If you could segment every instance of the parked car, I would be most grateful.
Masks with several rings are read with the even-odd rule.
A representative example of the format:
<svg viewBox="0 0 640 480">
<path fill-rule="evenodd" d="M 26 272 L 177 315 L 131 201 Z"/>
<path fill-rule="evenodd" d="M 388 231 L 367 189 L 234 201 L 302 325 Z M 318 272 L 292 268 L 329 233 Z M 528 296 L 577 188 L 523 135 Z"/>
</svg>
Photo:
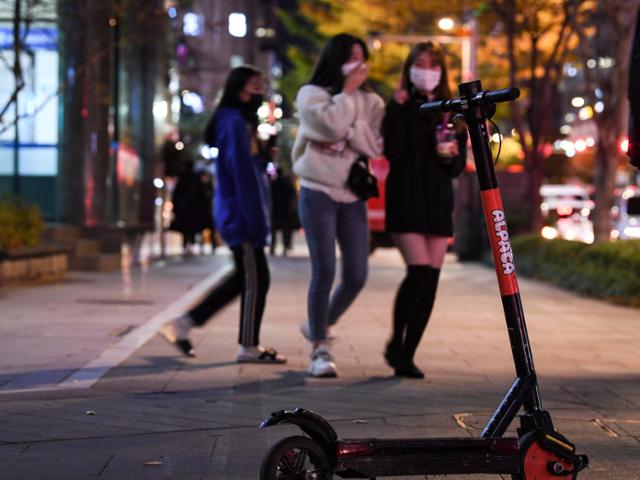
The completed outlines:
<svg viewBox="0 0 640 480">
<path fill-rule="evenodd" d="M 621 239 L 640 239 L 640 190 L 638 187 L 630 186 L 616 192 L 614 205 L 611 211 L 612 223 L 612 238 Z"/>
<path fill-rule="evenodd" d="M 592 243 L 594 239 L 593 224 L 589 218 L 595 204 L 590 198 L 586 187 L 578 185 L 542 185 L 540 189 L 542 200 L 540 207 L 545 225 L 542 229 L 542 236 L 549 239 L 556 238 Z"/>
</svg>

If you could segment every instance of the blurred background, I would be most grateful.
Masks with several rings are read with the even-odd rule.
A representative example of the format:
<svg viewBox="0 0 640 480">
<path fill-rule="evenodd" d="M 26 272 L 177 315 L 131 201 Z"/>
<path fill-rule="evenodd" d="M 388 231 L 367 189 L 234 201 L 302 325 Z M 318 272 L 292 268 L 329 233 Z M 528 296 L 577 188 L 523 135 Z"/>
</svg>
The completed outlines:
<svg viewBox="0 0 640 480">
<path fill-rule="evenodd" d="M 371 53 L 371 86 L 387 100 L 397 81 L 404 58 L 413 43 L 431 40 L 442 44 L 449 56 L 452 83 L 480 78 L 485 88 L 521 87 L 521 100 L 499 108 L 494 119 L 500 131 L 492 131 L 492 148 L 500 155 L 497 165 L 512 232 L 588 243 L 640 238 L 639 175 L 627 165 L 628 75 L 631 42 L 639 0 L 487 0 L 483 1 L 353 0 L 3 0 L 0 9 L 0 251 L 42 244 L 67 245 L 74 269 L 118 269 L 124 255 L 135 258 L 166 255 L 170 244 L 165 233 L 172 221 L 172 194 L 177 178 L 191 162 L 202 181 L 214 187 L 216 149 L 203 144 L 202 134 L 230 68 L 250 62 L 266 73 L 269 95 L 259 112 L 261 138 L 270 146 L 272 171 L 290 172 L 290 150 L 297 125 L 292 101 L 298 88 L 307 81 L 320 48 L 329 36 L 345 31 L 365 38 Z M 462 260 L 482 257 L 486 238 L 471 158 L 466 172 L 458 181 L 455 249 Z M 372 249 L 381 244 L 382 201 L 370 204 Z M 209 252 L 218 244 L 213 231 L 204 231 L 198 242 Z M 383 158 L 372 165 L 382 184 L 386 170 Z"/>
</svg>

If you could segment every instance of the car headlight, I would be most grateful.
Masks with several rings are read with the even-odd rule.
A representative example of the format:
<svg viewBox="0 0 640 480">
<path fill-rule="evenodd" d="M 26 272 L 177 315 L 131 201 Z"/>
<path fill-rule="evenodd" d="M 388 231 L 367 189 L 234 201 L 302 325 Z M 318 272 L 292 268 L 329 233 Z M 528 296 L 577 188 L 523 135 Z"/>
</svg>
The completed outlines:
<svg viewBox="0 0 640 480">
<path fill-rule="evenodd" d="M 548 239 L 553 239 L 557 238 L 558 234 L 558 232 L 556 228 L 548 226 L 546 226 L 542 228 L 541 233 L 542 237 Z"/>
</svg>

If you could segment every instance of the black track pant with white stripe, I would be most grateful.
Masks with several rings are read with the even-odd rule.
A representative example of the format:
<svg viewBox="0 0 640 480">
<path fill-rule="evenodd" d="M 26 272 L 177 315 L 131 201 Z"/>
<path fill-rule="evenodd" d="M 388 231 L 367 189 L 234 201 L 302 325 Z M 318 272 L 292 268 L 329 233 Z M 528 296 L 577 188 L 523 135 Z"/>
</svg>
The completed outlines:
<svg viewBox="0 0 640 480">
<path fill-rule="evenodd" d="M 260 327 L 270 282 L 270 277 L 268 265 L 263 248 L 254 248 L 249 242 L 231 248 L 234 256 L 235 268 L 233 272 L 227 276 L 210 291 L 199 304 L 188 312 L 195 325 L 201 326 L 218 311 L 240 295 L 241 299 L 239 338 L 238 343 L 244 346 L 257 346 L 259 342 Z"/>
</svg>

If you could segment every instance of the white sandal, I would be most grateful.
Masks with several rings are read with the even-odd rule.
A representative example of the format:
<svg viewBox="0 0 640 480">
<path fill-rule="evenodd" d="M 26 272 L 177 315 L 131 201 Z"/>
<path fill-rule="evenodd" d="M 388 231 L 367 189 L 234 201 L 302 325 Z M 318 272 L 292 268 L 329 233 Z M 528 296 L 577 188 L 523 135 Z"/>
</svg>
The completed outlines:
<svg viewBox="0 0 640 480">
<path fill-rule="evenodd" d="M 278 353 L 274 348 L 268 348 L 256 354 L 252 353 L 243 353 L 238 355 L 237 360 L 238 363 L 252 363 L 275 364 L 283 364 L 287 362 L 286 358 Z"/>
</svg>

